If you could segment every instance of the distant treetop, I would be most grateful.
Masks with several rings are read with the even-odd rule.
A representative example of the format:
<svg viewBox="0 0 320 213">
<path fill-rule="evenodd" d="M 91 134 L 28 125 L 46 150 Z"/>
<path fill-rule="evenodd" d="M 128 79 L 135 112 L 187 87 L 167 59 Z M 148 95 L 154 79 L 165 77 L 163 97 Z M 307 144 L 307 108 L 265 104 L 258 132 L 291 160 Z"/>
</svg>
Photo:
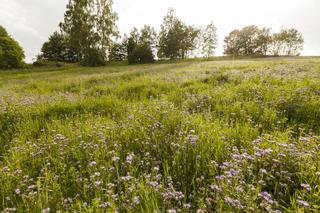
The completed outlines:
<svg viewBox="0 0 320 213">
<path fill-rule="evenodd" d="M 254 25 L 251 26 L 246 26 L 240 30 L 236 29 L 229 33 L 225 38 L 224 54 L 229 55 L 241 56 L 246 55 L 246 56 L 255 55 L 268 56 L 266 55 L 281 56 L 294 56 L 299 55 L 303 47 L 304 40 L 302 34 L 297 30 L 293 28 L 289 29 L 284 28 L 278 33 L 271 34 L 271 28 L 263 28 L 261 29 Z"/>
</svg>

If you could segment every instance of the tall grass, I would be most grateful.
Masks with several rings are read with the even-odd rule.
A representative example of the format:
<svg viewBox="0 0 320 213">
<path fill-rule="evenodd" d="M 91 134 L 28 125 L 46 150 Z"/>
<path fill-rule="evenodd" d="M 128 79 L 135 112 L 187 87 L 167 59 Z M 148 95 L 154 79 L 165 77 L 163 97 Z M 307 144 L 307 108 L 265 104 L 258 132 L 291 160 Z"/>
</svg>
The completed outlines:
<svg viewBox="0 0 320 213">
<path fill-rule="evenodd" d="M 7 72 L 0 72 L 0 211 L 7 212 L 207 212 L 318 212 L 320 207 L 319 185 L 320 181 L 319 137 L 320 129 L 320 60 L 316 58 L 295 59 L 250 59 L 234 61 L 192 61 L 181 63 L 130 66 L 116 65 L 90 69 L 73 66 L 63 68 Z"/>
</svg>

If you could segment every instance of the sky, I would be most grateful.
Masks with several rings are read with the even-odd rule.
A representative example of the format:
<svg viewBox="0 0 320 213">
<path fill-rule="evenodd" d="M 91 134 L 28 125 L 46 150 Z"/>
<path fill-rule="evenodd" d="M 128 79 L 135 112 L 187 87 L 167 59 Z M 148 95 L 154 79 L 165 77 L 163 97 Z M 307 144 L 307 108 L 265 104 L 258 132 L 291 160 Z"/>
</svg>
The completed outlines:
<svg viewBox="0 0 320 213">
<path fill-rule="evenodd" d="M 158 29 L 169 7 L 176 9 L 178 17 L 187 24 L 198 26 L 204 26 L 213 21 L 218 29 L 219 42 L 219 46 L 216 52 L 217 55 L 222 55 L 223 49 L 223 40 L 226 35 L 234 29 L 238 29 L 248 25 L 256 25 L 260 27 L 271 27 L 274 31 L 278 31 L 283 27 L 293 27 L 299 30 L 304 35 L 305 41 L 303 55 L 320 55 L 320 0 L 199 0 L 195 1 L 187 0 L 114 0 L 114 10 L 118 13 L 119 19 L 117 23 L 118 28 L 121 34 L 130 32 L 133 27 L 141 27 L 146 24 L 150 25 Z M 27 62 L 31 62 L 40 51 L 42 44 L 46 41 L 50 34 L 58 29 L 58 25 L 62 20 L 68 0 L 0 0 L 0 25 L 4 26 L 8 31 L 21 45 L 24 48 Z"/>
</svg>

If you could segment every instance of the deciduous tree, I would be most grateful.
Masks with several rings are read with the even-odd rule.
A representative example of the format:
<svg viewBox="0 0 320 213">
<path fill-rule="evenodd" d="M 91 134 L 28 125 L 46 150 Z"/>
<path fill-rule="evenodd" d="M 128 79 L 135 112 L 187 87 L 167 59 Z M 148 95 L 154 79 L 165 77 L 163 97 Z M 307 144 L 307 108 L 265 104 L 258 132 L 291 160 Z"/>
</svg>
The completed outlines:
<svg viewBox="0 0 320 213">
<path fill-rule="evenodd" d="M 0 68 L 3 69 L 17 68 L 22 67 L 24 63 L 23 61 L 25 57 L 23 49 L 21 47 L 18 42 L 13 39 L 7 32 L 6 29 L 1 26 L 0 27 Z"/>
<path fill-rule="evenodd" d="M 295 29 L 294 28 L 288 29 L 283 28 L 279 33 L 275 33 L 271 35 L 271 28 L 263 28 L 261 29 L 256 26 L 252 25 L 253 26 L 247 26 L 240 30 L 233 30 L 225 39 L 224 54 L 229 55 L 280 55 L 284 55 L 293 56 L 299 54 L 303 47 L 304 40 L 302 34 Z"/>
<path fill-rule="evenodd" d="M 75 53 L 71 51 L 71 50 L 64 35 L 63 34 L 58 32 L 54 32 L 49 38 L 47 42 L 44 43 L 41 49 L 41 53 L 38 57 L 38 59 L 42 59 L 50 61 L 73 62 L 77 61 L 77 58 L 75 58 Z"/>
<path fill-rule="evenodd" d="M 176 14 L 174 9 L 170 8 L 167 14 L 164 18 L 159 36 L 159 43 L 158 58 L 168 58 L 172 59 L 181 58 L 183 59 L 187 57 L 189 53 L 196 48 L 196 38 L 199 36 L 200 30 L 192 26 L 189 26 L 180 21 Z"/>
<path fill-rule="evenodd" d="M 112 9 L 113 0 L 69 0 L 65 14 L 64 22 L 60 24 L 60 28 L 67 39 L 68 44 L 70 48 L 75 54 L 75 58 L 79 61 L 83 60 L 88 62 L 95 58 L 89 55 L 91 54 L 95 55 L 99 54 L 99 59 L 103 58 L 107 60 L 111 46 L 112 37 L 116 35 L 117 31 L 115 23 L 117 19 L 117 15 Z M 93 64 L 97 64 L 94 61 Z"/>
<path fill-rule="evenodd" d="M 274 55 L 286 55 L 290 56 L 299 55 L 301 50 L 303 49 L 304 39 L 302 35 L 297 29 L 292 28 L 288 29 L 284 28 L 278 33 L 275 33 L 272 38 L 272 51 Z"/>
<path fill-rule="evenodd" d="M 270 40 L 270 28 L 263 28 L 261 29 L 254 25 L 244 27 L 240 30 L 233 30 L 225 39 L 224 54 L 229 55 L 247 55 L 245 56 L 254 55 L 267 55 L 269 50 Z"/>
<path fill-rule="evenodd" d="M 112 61 L 122 61 L 127 60 L 128 56 L 128 39 L 126 35 L 125 35 L 123 39 L 118 42 L 113 43 L 112 47 L 111 48 L 109 59 Z"/>
<path fill-rule="evenodd" d="M 141 63 L 149 63 L 154 61 L 154 50 L 156 43 L 156 32 L 152 27 L 145 25 L 140 31 L 140 33 L 135 27 L 132 31 L 128 40 L 128 44 L 127 48 L 128 54 L 128 60 L 130 64 Z"/>
<path fill-rule="evenodd" d="M 211 23 L 203 29 L 201 31 L 200 44 L 201 52 L 203 57 L 209 57 L 214 55 L 214 52 L 218 45 L 218 42 L 217 29 L 213 22 L 209 22 Z"/>
</svg>

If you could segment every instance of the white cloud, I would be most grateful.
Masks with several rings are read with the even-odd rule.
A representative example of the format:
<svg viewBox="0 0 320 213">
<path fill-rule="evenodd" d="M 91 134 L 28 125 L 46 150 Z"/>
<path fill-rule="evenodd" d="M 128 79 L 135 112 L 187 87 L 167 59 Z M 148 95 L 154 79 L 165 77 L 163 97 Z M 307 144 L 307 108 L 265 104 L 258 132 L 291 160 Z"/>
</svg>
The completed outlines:
<svg viewBox="0 0 320 213">
<path fill-rule="evenodd" d="M 0 0 L 0 24 L 4 26 L 8 31 L 21 45 L 25 51 L 26 57 L 26 61 L 31 62 L 34 57 L 39 54 L 40 50 L 42 44 L 53 31 L 57 29 L 57 25 L 62 18 L 66 2 L 66 0 L 47 1 L 35 0 L 30 1 L 22 0 Z"/>
</svg>

